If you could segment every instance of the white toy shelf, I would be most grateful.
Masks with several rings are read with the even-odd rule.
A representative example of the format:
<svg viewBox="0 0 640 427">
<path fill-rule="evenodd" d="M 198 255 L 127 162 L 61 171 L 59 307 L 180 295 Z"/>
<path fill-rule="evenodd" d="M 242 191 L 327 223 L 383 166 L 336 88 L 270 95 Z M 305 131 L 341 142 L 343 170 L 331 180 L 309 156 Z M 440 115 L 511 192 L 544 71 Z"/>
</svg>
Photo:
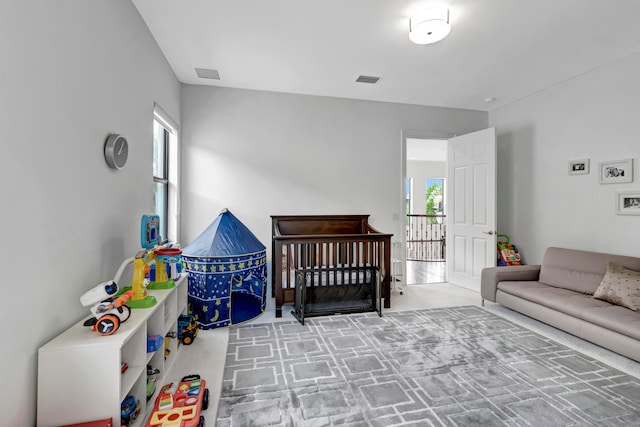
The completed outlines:
<svg viewBox="0 0 640 427">
<path fill-rule="evenodd" d="M 156 352 L 147 353 L 147 337 L 154 335 L 164 336 L 177 334 L 177 317 L 187 311 L 187 273 L 181 273 L 174 288 L 163 290 L 149 290 L 149 294 L 156 298 L 157 304 L 149 308 L 132 310 L 131 317 L 121 325 L 113 335 L 103 336 L 82 325 L 85 318 L 40 348 L 38 354 L 37 427 L 50 427 L 112 418 L 114 425 L 121 426 L 121 403 L 129 393 L 139 400 L 141 408 L 138 418 L 130 423 L 130 427 L 141 427 L 152 408 L 158 390 L 164 383 L 165 376 L 178 354 L 178 339 L 170 339 L 168 355 L 165 360 L 163 344 Z M 148 363 L 161 371 L 155 375 L 157 388 L 152 399 L 146 404 L 147 367 Z M 125 361 L 129 367 L 121 374 L 121 365 Z"/>
</svg>

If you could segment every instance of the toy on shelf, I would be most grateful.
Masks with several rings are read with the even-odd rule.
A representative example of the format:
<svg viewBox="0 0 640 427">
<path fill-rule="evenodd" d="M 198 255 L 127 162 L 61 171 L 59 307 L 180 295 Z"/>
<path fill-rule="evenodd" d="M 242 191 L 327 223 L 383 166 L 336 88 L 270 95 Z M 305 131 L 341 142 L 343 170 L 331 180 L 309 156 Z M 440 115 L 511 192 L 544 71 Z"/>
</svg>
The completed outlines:
<svg viewBox="0 0 640 427">
<path fill-rule="evenodd" d="M 116 276 L 116 282 L 120 279 L 129 265 L 133 264 L 133 271 L 131 283 L 131 289 L 134 294 L 129 304 L 133 309 L 153 307 L 157 302 L 156 298 L 148 294 L 148 289 L 170 289 L 176 286 L 174 280 L 178 278 L 181 271 L 181 257 L 182 251 L 177 247 L 170 244 L 160 245 L 161 239 L 159 232 L 160 219 L 158 215 L 143 215 L 141 221 L 141 229 L 140 240 L 142 248 L 134 257 L 126 259 L 121 265 Z"/>
<path fill-rule="evenodd" d="M 169 355 L 171 351 L 169 347 L 170 347 L 170 342 L 172 338 L 176 338 L 178 334 L 174 331 L 170 331 L 165 335 L 164 340 L 164 356 L 165 360 Z"/>
<path fill-rule="evenodd" d="M 126 303 L 133 295 L 132 291 L 125 292 L 118 297 L 114 297 L 118 292 L 119 288 L 115 281 L 107 281 L 98 285 L 86 292 L 80 297 L 80 301 L 83 306 L 92 306 L 90 310 L 93 317 L 84 321 L 84 326 L 92 326 L 92 330 L 97 332 L 104 336 L 112 335 L 119 327 L 121 323 L 126 321 L 130 317 L 131 309 Z"/>
<path fill-rule="evenodd" d="M 207 409 L 209 404 L 209 391 L 206 387 L 206 381 L 198 375 L 193 375 L 182 378 L 179 383 L 173 383 L 165 385 L 162 387 L 157 397 L 151 414 L 145 427 L 203 427 L 205 423 L 205 418 L 200 412 Z"/>
<path fill-rule="evenodd" d="M 131 287 L 125 288 L 125 291 L 129 291 L 133 293 L 128 305 L 133 309 L 153 307 L 158 302 L 154 296 L 148 294 L 145 277 L 145 263 L 139 252 L 135 257 L 126 259 L 120 266 L 116 274 L 115 281 L 120 283 L 125 270 L 133 263 L 133 273 L 131 283 Z"/>
<path fill-rule="evenodd" d="M 159 232 L 160 220 L 158 215 L 143 215 L 141 223 L 141 245 L 143 248 L 145 264 L 149 266 L 149 273 L 155 269 L 155 277 L 149 274 L 148 289 L 167 289 L 175 287 L 174 279 L 179 275 L 181 256 L 182 252 L 179 248 L 169 245 L 159 246 L 161 239 Z M 168 276 L 167 272 L 168 268 L 170 272 Z"/>
<path fill-rule="evenodd" d="M 174 247 L 162 247 L 164 248 L 155 249 L 154 254 L 156 258 L 155 281 L 149 285 L 151 289 L 155 289 L 171 287 L 175 286 L 174 279 L 176 279 L 181 271 L 181 249 Z"/>
<path fill-rule="evenodd" d="M 160 346 L 163 342 L 163 337 L 159 335 L 152 335 L 147 337 L 147 352 L 150 353 L 157 351 L 160 347 Z"/>
<path fill-rule="evenodd" d="M 148 377 L 147 379 L 146 390 L 146 401 L 149 402 L 153 396 L 155 392 L 156 388 L 156 378 L 152 377 Z"/>
<path fill-rule="evenodd" d="M 128 395 L 123 401 L 121 405 L 121 421 L 123 425 L 128 426 L 129 424 L 137 419 L 140 413 L 141 409 L 140 401 L 136 399 L 133 395 Z"/>
</svg>

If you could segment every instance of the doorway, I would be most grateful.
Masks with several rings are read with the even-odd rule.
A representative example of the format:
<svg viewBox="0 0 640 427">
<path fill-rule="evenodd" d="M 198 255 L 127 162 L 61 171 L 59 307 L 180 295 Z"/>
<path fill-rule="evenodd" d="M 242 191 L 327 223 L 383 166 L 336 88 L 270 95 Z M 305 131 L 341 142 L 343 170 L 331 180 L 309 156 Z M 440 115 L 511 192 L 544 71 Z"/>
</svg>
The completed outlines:
<svg viewBox="0 0 640 427">
<path fill-rule="evenodd" d="M 445 193 L 447 166 L 447 139 L 419 138 L 406 137 L 405 175 L 405 244 L 406 284 L 442 283 L 446 282 L 446 225 L 445 208 L 446 204 Z"/>
</svg>

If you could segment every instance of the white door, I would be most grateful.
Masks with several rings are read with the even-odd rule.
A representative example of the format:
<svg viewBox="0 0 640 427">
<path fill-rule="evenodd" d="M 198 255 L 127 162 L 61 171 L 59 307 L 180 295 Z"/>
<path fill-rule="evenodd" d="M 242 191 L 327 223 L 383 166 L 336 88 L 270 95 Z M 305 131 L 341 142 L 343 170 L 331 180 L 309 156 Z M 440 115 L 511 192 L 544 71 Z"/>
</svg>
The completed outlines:
<svg viewBox="0 0 640 427">
<path fill-rule="evenodd" d="M 447 269 L 449 282 L 479 292 L 480 288 L 480 277 L 482 268 L 496 266 L 496 146 L 495 127 L 449 139 L 447 153 L 448 160 L 447 167 L 448 184 L 447 189 L 448 205 L 447 210 Z"/>
</svg>

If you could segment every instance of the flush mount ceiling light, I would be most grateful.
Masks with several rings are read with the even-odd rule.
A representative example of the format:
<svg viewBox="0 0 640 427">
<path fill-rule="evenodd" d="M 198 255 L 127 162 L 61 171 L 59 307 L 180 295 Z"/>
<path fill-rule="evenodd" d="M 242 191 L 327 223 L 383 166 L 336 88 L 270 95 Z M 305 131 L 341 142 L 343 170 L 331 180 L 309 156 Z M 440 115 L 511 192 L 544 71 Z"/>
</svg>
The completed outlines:
<svg viewBox="0 0 640 427">
<path fill-rule="evenodd" d="M 409 39 L 416 44 L 429 44 L 437 42 L 445 38 L 450 33 L 449 10 L 445 7 L 431 7 L 422 10 L 412 15 L 409 22 L 410 28 Z"/>
</svg>

